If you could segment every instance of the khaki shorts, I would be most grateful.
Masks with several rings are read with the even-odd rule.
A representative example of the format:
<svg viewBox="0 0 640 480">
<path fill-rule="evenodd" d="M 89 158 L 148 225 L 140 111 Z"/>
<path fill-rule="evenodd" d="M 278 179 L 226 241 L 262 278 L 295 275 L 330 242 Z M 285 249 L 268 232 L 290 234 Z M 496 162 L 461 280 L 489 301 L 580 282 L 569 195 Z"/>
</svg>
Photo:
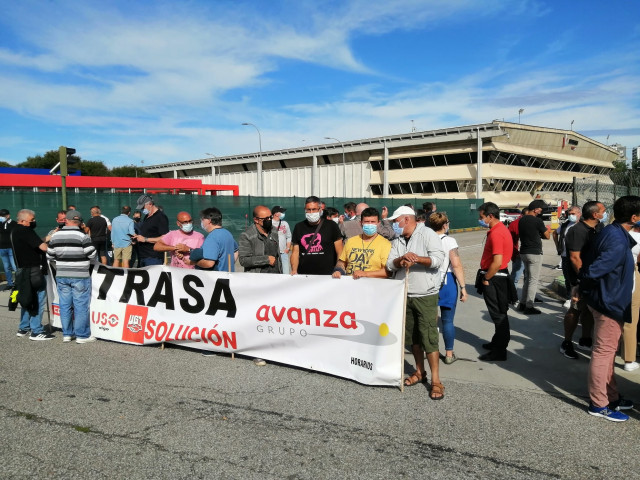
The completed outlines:
<svg viewBox="0 0 640 480">
<path fill-rule="evenodd" d="M 438 293 L 433 295 L 418 297 L 407 297 L 407 303 L 405 321 L 405 345 L 420 345 L 427 354 L 439 351 L 439 335 L 437 327 L 438 303 Z"/>
<path fill-rule="evenodd" d="M 132 247 L 130 244 L 129 246 L 122 248 L 114 248 L 114 260 L 122 261 L 125 260 L 130 260 L 132 255 Z"/>
</svg>

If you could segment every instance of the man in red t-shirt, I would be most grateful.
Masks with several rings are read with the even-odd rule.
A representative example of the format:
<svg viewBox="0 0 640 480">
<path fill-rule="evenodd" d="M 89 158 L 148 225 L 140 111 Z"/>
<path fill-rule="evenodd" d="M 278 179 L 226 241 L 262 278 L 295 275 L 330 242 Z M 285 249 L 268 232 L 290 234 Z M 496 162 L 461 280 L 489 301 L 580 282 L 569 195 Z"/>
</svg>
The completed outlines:
<svg viewBox="0 0 640 480">
<path fill-rule="evenodd" d="M 513 242 L 512 266 L 511 271 L 511 278 L 514 284 L 517 286 L 524 271 L 524 265 L 520 256 L 519 247 L 519 222 L 522 217 L 520 217 L 509 224 L 508 229 L 511 234 Z M 524 207 L 520 213 L 525 216 L 528 212 L 528 208 Z"/>
<path fill-rule="evenodd" d="M 477 282 L 477 286 L 482 293 L 487 307 L 495 326 L 495 333 L 491 341 L 482 346 L 489 351 L 478 358 L 484 361 L 505 361 L 507 356 L 507 347 L 510 340 L 510 329 L 507 313 L 514 289 L 507 267 L 511 259 L 514 247 L 512 237 L 506 226 L 500 222 L 500 214 L 498 206 L 494 203 L 488 202 L 481 205 L 478 209 L 480 225 L 489 228 L 481 261 L 480 268 L 483 275 Z"/>
</svg>

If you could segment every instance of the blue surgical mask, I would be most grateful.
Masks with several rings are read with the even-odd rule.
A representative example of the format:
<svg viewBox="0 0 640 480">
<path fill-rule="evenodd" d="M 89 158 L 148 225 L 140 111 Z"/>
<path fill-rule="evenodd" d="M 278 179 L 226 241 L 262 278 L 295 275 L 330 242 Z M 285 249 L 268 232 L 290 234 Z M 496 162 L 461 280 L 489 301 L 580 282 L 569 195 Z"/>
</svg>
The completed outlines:
<svg viewBox="0 0 640 480">
<path fill-rule="evenodd" d="M 394 222 L 392 225 L 394 231 L 396 235 L 397 236 L 401 236 L 403 233 L 404 228 L 402 228 L 399 226 L 399 222 Z"/>
<path fill-rule="evenodd" d="M 190 233 L 193 229 L 193 223 L 188 223 L 186 224 L 181 224 L 181 230 L 186 233 Z"/>
<path fill-rule="evenodd" d="M 202 230 L 206 230 L 205 226 L 203 221 L 202 220 L 200 225 Z"/>
<path fill-rule="evenodd" d="M 373 224 L 363 224 L 362 227 L 364 234 L 368 236 L 371 236 L 377 233 L 377 225 Z"/>
<path fill-rule="evenodd" d="M 285 213 L 280 213 L 280 220 L 284 220 L 285 216 Z"/>
<path fill-rule="evenodd" d="M 606 223 L 608 219 L 608 212 L 605 211 L 601 220 L 599 221 L 602 223 Z"/>
<path fill-rule="evenodd" d="M 574 223 L 577 222 L 577 216 L 573 214 L 569 215 L 568 219 L 569 221 Z"/>
<path fill-rule="evenodd" d="M 148 209 L 144 209 L 140 212 L 144 215 L 148 215 L 149 214 L 149 210 Z"/>
<path fill-rule="evenodd" d="M 484 228 L 488 228 L 490 227 L 483 219 L 479 219 L 478 222 L 479 225 Z"/>
<path fill-rule="evenodd" d="M 6 220 L 6 218 L 4 217 L 0 217 L 0 223 L 4 223 Z"/>
</svg>

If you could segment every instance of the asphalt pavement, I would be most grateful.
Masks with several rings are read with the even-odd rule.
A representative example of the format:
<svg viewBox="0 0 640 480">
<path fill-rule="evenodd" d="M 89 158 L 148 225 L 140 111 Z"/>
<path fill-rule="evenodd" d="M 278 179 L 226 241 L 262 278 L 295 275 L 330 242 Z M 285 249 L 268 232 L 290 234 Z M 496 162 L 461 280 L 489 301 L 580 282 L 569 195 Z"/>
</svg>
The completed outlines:
<svg viewBox="0 0 640 480">
<path fill-rule="evenodd" d="M 404 389 L 365 386 L 342 378 L 271 363 L 259 368 L 248 358 L 221 355 L 203 356 L 200 351 L 177 347 L 135 346 L 102 341 L 87 345 L 63 344 L 60 331 L 54 341 L 38 342 L 16 337 L 19 313 L 7 311 L 8 292 L 0 293 L 0 453 L 2 478 L 290 478 L 362 478 L 603 479 L 640 477 L 637 442 L 640 437 L 640 412 L 635 407 L 628 422 L 618 424 L 587 415 L 586 382 L 589 355 L 581 352 L 578 360 L 569 360 L 558 352 L 562 337 L 563 301 L 547 290 L 542 291 L 541 315 L 529 316 L 510 311 L 512 337 L 507 362 L 485 363 L 478 361 L 482 343 L 489 340 L 494 329 L 482 300 L 469 285 L 470 299 L 457 308 L 455 351 L 460 360 L 451 365 L 441 364 L 441 379 L 446 388 L 444 401 L 431 401 L 423 384 Z M 468 284 L 473 282 L 482 249 L 484 232 L 456 233 Z M 627 398 L 640 400 L 639 372 L 624 373 L 617 357 L 616 372 L 619 388 Z M 548 286 L 559 272 L 553 269 L 558 259 L 551 241 L 546 243 L 541 286 Z M 414 361 L 407 353 L 408 370 Z"/>
</svg>

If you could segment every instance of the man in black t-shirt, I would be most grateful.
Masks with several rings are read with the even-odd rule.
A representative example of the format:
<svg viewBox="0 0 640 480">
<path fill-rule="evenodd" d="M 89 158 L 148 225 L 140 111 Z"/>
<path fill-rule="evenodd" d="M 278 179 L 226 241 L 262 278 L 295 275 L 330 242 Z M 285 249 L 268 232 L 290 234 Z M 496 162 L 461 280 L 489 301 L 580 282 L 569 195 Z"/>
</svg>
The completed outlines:
<svg viewBox="0 0 640 480">
<path fill-rule="evenodd" d="M 168 218 L 165 213 L 156 206 L 151 196 L 144 194 L 139 197 L 137 201 L 136 209 L 141 210 L 143 215 L 146 215 L 140 225 L 140 233 L 132 237 L 137 241 L 139 261 L 138 266 L 162 265 L 164 261 L 164 252 L 154 251 L 154 244 L 160 240 L 165 234 L 169 232 L 169 223 Z"/>
<path fill-rule="evenodd" d="M 88 233 L 99 257 L 102 264 L 106 264 L 107 262 L 106 252 L 107 248 L 107 233 L 108 225 L 106 219 L 102 216 L 99 208 L 95 207 L 90 209 L 91 217 L 86 223 L 85 232 Z"/>
<path fill-rule="evenodd" d="M 601 202 L 591 201 L 582 206 L 582 219 L 567 232 L 564 243 L 566 256 L 570 264 L 567 269 L 565 283 L 566 288 L 571 291 L 572 303 L 564 318 L 564 339 L 559 350 L 568 358 L 575 359 L 579 358 L 571 341 L 579 320 L 582 325 L 582 336 L 579 340 L 578 347 L 584 350 L 590 350 L 592 343 L 593 316 L 587 307 L 586 298 L 580 296 L 578 289 L 578 273 L 582 265 L 582 260 L 588 249 L 593 238 L 604 226 L 606 219 L 606 208 Z"/>
<path fill-rule="evenodd" d="M 5 273 L 7 284 L 4 288 L 6 290 L 12 290 L 14 286 L 13 276 L 12 272 L 16 272 L 16 267 L 10 240 L 10 234 L 16 223 L 11 219 L 9 210 L 4 209 L 0 209 L 0 257 L 2 261 Z"/>
<path fill-rule="evenodd" d="M 339 228 L 334 222 L 321 219 L 321 201 L 316 196 L 310 196 L 305 201 L 305 213 L 306 219 L 295 226 L 292 234 L 291 269 L 291 274 L 331 275 L 336 264 L 343 247 L 341 234 Z"/>
<path fill-rule="evenodd" d="M 10 235 L 18 271 L 15 279 L 24 279 L 15 283 L 18 289 L 30 289 L 36 301 L 32 302 L 32 308 L 22 307 L 18 332 L 16 336 L 23 337 L 30 334 L 30 340 L 52 340 L 54 336 L 45 332 L 42 323 L 42 317 L 46 300 L 46 281 L 33 284 L 43 278 L 39 275 L 30 275 L 32 268 L 37 274 L 39 270 L 44 270 L 46 264 L 45 253 L 48 247 L 35 232 L 36 223 L 35 214 L 32 210 L 24 209 L 17 212 L 17 224 Z"/>
<path fill-rule="evenodd" d="M 550 239 L 550 232 L 545 225 L 541 217 L 543 209 L 547 205 L 541 200 L 535 200 L 529 204 L 529 212 L 519 220 L 520 256 L 524 265 L 524 284 L 522 290 L 519 308 L 526 314 L 538 314 L 542 312 L 534 306 L 534 302 L 538 284 L 538 280 L 542 263 L 542 256 L 543 252 L 541 239 Z"/>
</svg>

